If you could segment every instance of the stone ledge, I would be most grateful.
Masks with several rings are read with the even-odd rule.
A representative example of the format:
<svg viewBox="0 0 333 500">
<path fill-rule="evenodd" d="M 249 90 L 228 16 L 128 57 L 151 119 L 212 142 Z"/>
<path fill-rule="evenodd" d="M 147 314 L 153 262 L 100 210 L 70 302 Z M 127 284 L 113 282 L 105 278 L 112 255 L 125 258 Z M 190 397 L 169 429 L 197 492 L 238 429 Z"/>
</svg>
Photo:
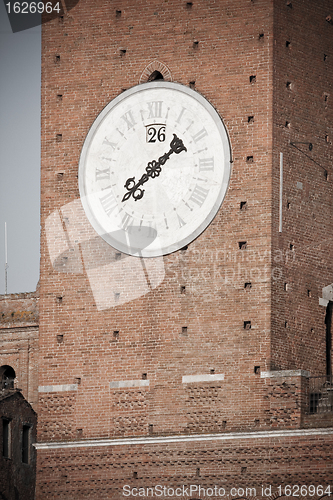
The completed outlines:
<svg viewBox="0 0 333 500">
<path fill-rule="evenodd" d="M 308 371 L 304 370 L 299 369 L 301 370 L 291 370 L 271 371 L 261 372 L 260 377 L 263 378 L 273 378 L 294 377 L 310 377 L 311 375 L 312 374 Z"/>
<path fill-rule="evenodd" d="M 220 381 L 224 380 L 224 374 L 200 374 L 198 375 L 193 375 L 183 376 L 182 379 L 182 383 L 185 384 L 199 382 L 209 382 Z"/>
<path fill-rule="evenodd" d="M 66 384 L 62 385 L 57 385 L 43 386 L 39 386 L 38 388 L 38 392 L 45 393 L 61 392 L 72 391 L 76 391 L 78 388 L 78 384 Z"/>
<path fill-rule="evenodd" d="M 34 322 L 28 323 L 21 323 L 17 322 L 15 323 L 8 323 L 0 324 L 0 330 L 5 330 L 16 329 L 14 330 L 20 329 L 33 328 L 37 328 L 39 327 L 39 323 Z"/>
<path fill-rule="evenodd" d="M 110 388 L 127 388 L 136 387 L 149 386 L 150 382 L 146 379 L 136 379 L 138 380 L 133 380 L 115 381 L 111 381 L 110 384 Z"/>
<path fill-rule="evenodd" d="M 284 437 L 297 437 L 318 436 L 333 435 L 333 428 L 317 428 L 315 429 L 277 430 L 271 431 L 247 432 L 217 434 L 195 435 L 162 436 L 152 437 L 125 438 L 121 439 L 99 439 L 76 441 L 36 443 L 32 445 L 39 450 L 58 449 L 71 448 L 75 447 L 77 448 L 105 446 L 115 446 L 151 444 L 186 442 L 203 441 L 228 441 L 233 440 L 264 439 L 268 439 Z"/>
</svg>

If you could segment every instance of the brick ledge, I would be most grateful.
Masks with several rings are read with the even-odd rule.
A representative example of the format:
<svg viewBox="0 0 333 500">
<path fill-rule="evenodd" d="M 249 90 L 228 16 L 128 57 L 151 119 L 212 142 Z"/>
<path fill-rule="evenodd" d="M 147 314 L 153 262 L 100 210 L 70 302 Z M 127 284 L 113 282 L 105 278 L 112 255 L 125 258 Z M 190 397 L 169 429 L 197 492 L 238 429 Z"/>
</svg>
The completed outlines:
<svg viewBox="0 0 333 500">
<path fill-rule="evenodd" d="M 39 323 L 33 322 L 35 323 L 24 323 L 22 322 L 21 324 L 17 322 L 18 323 L 13 324 L 11 323 L 1 324 L 0 326 L 0 330 L 15 329 L 25 328 L 36 327 L 34 328 L 39 327 Z"/>
</svg>

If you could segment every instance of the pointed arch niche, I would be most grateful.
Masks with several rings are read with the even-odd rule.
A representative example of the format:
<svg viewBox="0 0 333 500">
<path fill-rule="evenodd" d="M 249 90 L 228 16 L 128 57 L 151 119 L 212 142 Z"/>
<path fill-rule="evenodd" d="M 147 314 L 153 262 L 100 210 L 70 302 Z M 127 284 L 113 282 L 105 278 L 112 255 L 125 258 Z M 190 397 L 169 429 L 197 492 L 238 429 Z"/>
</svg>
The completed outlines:
<svg viewBox="0 0 333 500">
<path fill-rule="evenodd" d="M 171 73 L 168 67 L 164 64 L 156 60 L 150 63 L 144 70 L 140 76 L 139 83 L 146 83 L 150 81 L 159 80 L 172 81 Z"/>
</svg>

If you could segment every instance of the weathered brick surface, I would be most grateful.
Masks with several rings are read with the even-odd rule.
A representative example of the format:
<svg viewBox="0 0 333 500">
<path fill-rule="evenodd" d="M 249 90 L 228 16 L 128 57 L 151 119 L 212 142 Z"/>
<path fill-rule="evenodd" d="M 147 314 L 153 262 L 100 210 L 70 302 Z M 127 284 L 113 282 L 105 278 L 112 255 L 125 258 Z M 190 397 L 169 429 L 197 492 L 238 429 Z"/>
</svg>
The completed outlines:
<svg viewBox="0 0 333 500">
<path fill-rule="evenodd" d="M 28 293 L 13 294 L 0 296 L 0 326 L 1 328 L 13 326 L 15 327 L 19 326 L 24 326 L 38 324 L 39 319 L 38 308 L 38 292 L 34 292 Z"/>
<path fill-rule="evenodd" d="M 178 2 L 130 2 L 120 5 L 99 2 L 95 12 L 89 2 L 81 1 L 62 22 L 54 21 L 43 26 L 42 197 L 42 221 L 40 385 L 71 384 L 78 376 L 81 380 L 76 399 L 76 421 L 85 438 L 121 434 L 146 434 L 150 423 L 157 433 L 170 433 L 196 429 L 205 418 L 189 405 L 186 389 L 181 382 L 182 376 L 200 373 L 226 373 L 219 397 L 227 404 L 215 404 L 215 417 L 204 426 L 205 432 L 221 417 L 231 429 L 252 427 L 258 419 L 263 426 L 263 410 L 259 395 L 265 383 L 254 372 L 255 364 L 269 370 L 270 340 L 270 254 L 271 214 L 267 209 L 271 202 L 271 178 L 268 172 L 272 151 L 272 67 L 273 33 L 272 4 L 267 1 L 244 5 L 231 2 L 197 2 L 189 9 Z M 72 260 L 63 271 L 76 269 L 76 273 L 59 272 L 61 268 L 52 267 L 48 251 L 54 211 L 78 198 L 78 161 L 84 139 L 93 121 L 106 104 L 123 89 L 138 84 L 144 70 L 154 60 L 161 61 L 170 71 L 173 80 L 187 85 L 193 80 L 197 90 L 210 100 L 220 113 L 229 131 L 233 152 L 233 169 L 229 191 L 222 209 L 207 230 L 184 251 L 163 258 L 165 276 L 161 284 L 147 295 L 117 307 L 98 311 L 81 260 L 82 255 L 73 244 Z M 151 383 L 145 394 L 148 418 L 116 409 L 108 385 L 111 380 L 140 379 L 145 372 Z M 115 260 L 115 251 L 98 241 L 96 246 L 83 245 L 86 259 L 103 263 Z M 83 222 L 80 228 L 90 240 L 94 234 Z M 238 241 L 248 241 L 247 250 L 239 250 Z M 249 294 L 243 290 L 246 281 L 253 282 Z M 248 200 L 248 209 L 241 212 L 239 203 Z M 136 259 L 123 256 L 129 266 L 136 264 Z M 102 264 L 96 271 L 102 280 L 104 272 Z M 248 115 L 255 115 L 255 123 L 248 124 Z M 251 329 L 244 329 L 244 321 L 251 321 Z M 186 285 L 186 294 L 180 294 L 180 285 Z M 70 214 L 66 223 L 69 229 L 73 219 Z M 247 156 L 254 156 L 253 164 L 246 162 Z M 250 75 L 256 75 L 256 82 L 250 82 Z M 126 281 L 119 294 L 126 293 Z M 114 340 L 113 331 L 119 331 L 119 337 Z M 182 334 L 182 326 L 187 326 L 187 334 Z M 61 142 L 56 141 L 57 134 L 62 134 Z M 198 48 L 192 47 L 195 40 L 199 41 Z M 126 54 L 121 55 L 120 48 L 126 48 Z M 92 393 L 96 403 L 91 407 Z M 122 12 L 120 17 L 115 16 L 118 9 Z M 63 343 L 56 341 L 63 334 Z"/>
<path fill-rule="evenodd" d="M 29 293 L 15 294 L 0 296 L 0 370 L 2 366 L 10 366 L 14 369 L 16 377 L 15 384 L 16 387 L 22 389 L 22 393 L 29 403 L 36 407 L 38 397 L 37 392 L 38 382 L 37 378 L 38 374 L 38 334 L 39 314 L 38 309 L 39 295 L 38 291 L 33 293 Z"/>
<path fill-rule="evenodd" d="M 272 236 L 273 248 L 286 252 L 293 245 L 294 258 L 281 265 L 281 279 L 272 284 L 272 369 L 282 369 L 303 368 L 315 375 L 325 374 L 325 308 L 317 304 L 323 288 L 332 283 L 333 266 L 332 251 L 332 212 L 332 161 L 333 117 L 332 108 L 333 74 L 332 55 L 333 26 L 326 19 L 332 11 L 332 1 L 316 2 L 299 0 L 291 3 L 292 7 L 285 6 L 282 2 L 275 2 L 274 15 L 274 106 L 273 201 L 273 215 Z M 282 233 L 278 234 L 278 197 L 279 155 L 281 151 L 284 156 L 283 228 Z M 284 283 L 288 283 L 288 290 L 284 290 Z M 314 146 L 310 152 L 309 143 Z M 302 190 L 297 184 L 302 183 Z"/>
<path fill-rule="evenodd" d="M 75 395 L 61 394 L 57 394 L 55 395 L 41 395 L 39 402 L 39 418 L 44 424 L 43 428 L 45 435 L 41 434 L 41 440 L 45 440 L 49 438 L 50 435 L 53 440 L 61 441 L 75 438 L 77 436 L 73 433 L 74 413 L 73 409 L 75 401 Z"/>
<path fill-rule="evenodd" d="M 199 485 L 203 488 L 225 488 L 226 492 L 230 493 L 231 488 L 256 488 L 256 494 L 232 495 L 234 497 L 265 497 L 276 498 L 279 494 L 278 485 L 326 485 L 333 480 L 333 454 L 332 439 L 325 437 L 254 439 L 239 439 L 228 443 L 200 442 L 171 444 L 122 446 L 63 450 L 51 450 L 39 452 L 39 479 L 37 497 L 49 500 L 60 498 L 67 500 L 71 498 L 112 499 L 124 498 L 123 491 L 124 484 L 133 488 L 147 488 L 159 485 L 174 488 L 181 486 Z M 271 495 L 262 495 L 262 484 L 265 488 L 271 484 Z M 200 498 L 199 492 L 194 492 L 192 498 Z M 186 494 L 179 497 L 183 499 L 192 497 Z M 316 493 L 312 498 L 319 499 Z M 219 497 L 213 494 L 214 499 Z"/>
</svg>

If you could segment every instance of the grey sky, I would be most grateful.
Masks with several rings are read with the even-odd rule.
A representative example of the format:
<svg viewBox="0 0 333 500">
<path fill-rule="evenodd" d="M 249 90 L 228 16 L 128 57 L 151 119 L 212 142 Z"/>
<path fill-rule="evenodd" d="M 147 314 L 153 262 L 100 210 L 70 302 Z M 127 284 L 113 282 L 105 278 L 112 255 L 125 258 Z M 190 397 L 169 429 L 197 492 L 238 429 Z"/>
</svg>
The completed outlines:
<svg viewBox="0 0 333 500">
<path fill-rule="evenodd" d="M 0 2 L 0 164 L 0 295 L 5 292 L 4 277 L 4 223 L 7 222 L 8 244 L 8 293 L 34 291 L 39 278 L 39 248 L 40 226 L 39 218 L 40 196 L 40 51 L 41 30 L 40 26 L 16 33 L 12 33 L 3 2 Z"/>
</svg>

